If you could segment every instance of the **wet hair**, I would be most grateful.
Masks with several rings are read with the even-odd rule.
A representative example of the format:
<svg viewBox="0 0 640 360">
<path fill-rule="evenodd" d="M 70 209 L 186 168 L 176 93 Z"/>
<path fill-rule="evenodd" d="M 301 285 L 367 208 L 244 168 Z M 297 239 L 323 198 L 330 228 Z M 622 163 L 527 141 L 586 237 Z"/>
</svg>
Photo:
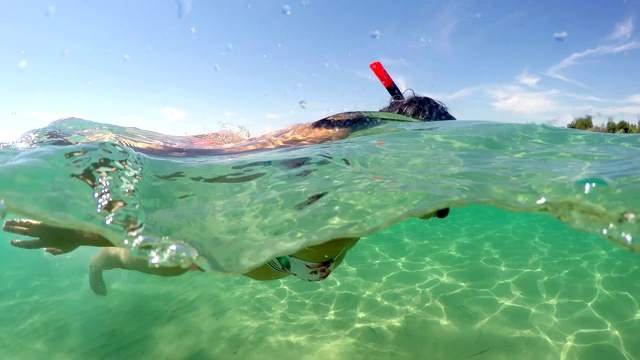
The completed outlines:
<svg viewBox="0 0 640 360">
<path fill-rule="evenodd" d="M 392 100 L 391 103 L 386 107 L 379 110 L 382 112 L 387 112 L 399 114 L 426 121 L 457 120 L 454 116 L 449 113 L 447 107 L 442 103 L 429 97 L 416 95 L 411 91 L 412 95 L 407 98 L 400 100 Z"/>
</svg>

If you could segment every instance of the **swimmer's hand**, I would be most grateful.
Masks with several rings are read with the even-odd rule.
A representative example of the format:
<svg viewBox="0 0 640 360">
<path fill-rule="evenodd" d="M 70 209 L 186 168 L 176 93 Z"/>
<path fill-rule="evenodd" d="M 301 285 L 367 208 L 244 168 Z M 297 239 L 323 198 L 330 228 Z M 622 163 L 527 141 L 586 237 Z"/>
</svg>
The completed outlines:
<svg viewBox="0 0 640 360">
<path fill-rule="evenodd" d="M 41 249 L 53 255 L 59 255 L 71 252 L 80 246 L 113 246 L 110 242 L 103 237 L 99 235 L 76 230 L 50 226 L 34 220 L 24 219 L 14 219 L 10 220 L 6 220 L 3 225 L 3 230 L 12 233 L 37 238 L 33 240 L 12 240 L 10 245 L 24 249 Z"/>
</svg>

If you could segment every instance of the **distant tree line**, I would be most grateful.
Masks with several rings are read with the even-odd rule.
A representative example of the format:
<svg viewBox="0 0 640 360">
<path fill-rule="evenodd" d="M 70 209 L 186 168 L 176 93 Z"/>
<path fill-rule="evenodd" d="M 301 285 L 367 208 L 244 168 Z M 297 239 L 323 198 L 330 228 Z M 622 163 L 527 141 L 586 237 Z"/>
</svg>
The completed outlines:
<svg viewBox="0 0 640 360">
<path fill-rule="evenodd" d="M 640 120 L 635 124 L 622 120 L 618 121 L 617 123 L 610 118 L 606 124 L 594 126 L 591 115 L 585 115 L 587 116 L 575 118 L 567 127 L 576 129 L 596 132 L 617 133 L 627 133 L 640 134 Z"/>
</svg>

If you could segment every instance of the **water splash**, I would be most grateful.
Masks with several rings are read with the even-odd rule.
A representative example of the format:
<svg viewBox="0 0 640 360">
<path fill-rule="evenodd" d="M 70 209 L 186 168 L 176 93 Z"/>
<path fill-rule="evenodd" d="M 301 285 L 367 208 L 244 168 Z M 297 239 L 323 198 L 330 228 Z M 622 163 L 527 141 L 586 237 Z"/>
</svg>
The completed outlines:
<svg viewBox="0 0 640 360">
<path fill-rule="evenodd" d="M 250 133 L 248 129 L 242 126 L 233 124 L 226 123 L 222 123 L 224 124 L 221 124 L 221 130 L 224 131 L 228 132 L 234 135 L 244 139 L 248 139 L 251 137 Z"/>
</svg>

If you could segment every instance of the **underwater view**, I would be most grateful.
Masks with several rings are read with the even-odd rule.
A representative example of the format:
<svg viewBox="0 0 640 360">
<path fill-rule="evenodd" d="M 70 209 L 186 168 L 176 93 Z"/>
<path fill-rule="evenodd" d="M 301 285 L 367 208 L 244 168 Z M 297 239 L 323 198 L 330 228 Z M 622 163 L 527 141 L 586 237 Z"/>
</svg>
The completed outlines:
<svg viewBox="0 0 640 360">
<path fill-rule="evenodd" d="M 634 26 L 640 0 L 580 4 L 500 0 L 489 2 L 373 1 L 367 4 L 308 0 L 286 3 L 276 2 L 176 0 L 98 3 L 36 0 L 29 5 L 0 4 L 0 38 L 6 46 L 0 104 L 0 242 L 3 286 L 0 295 L 0 359 L 487 359 L 640 359 L 640 89 L 629 79 L 640 64 Z"/>
<path fill-rule="evenodd" d="M 54 257 L 7 249 L 3 311 L 12 317 L 2 324 L 13 339 L 3 350 L 11 357 L 47 358 L 51 356 L 103 358 L 119 357 L 234 358 L 256 359 L 272 353 L 282 358 L 346 358 L 499 358 L 633 359 L 640 356 L 639 268 L 637 251 L 640 228 L 635 220 L 640 202 L 640 165 L 635 159 L 640 149 L 638 138 L 559 129 L 547 126 L 467 122 L 388 123 L 332 143 L 263 151 L 191 157 L 159 156 L 129 151 L 113 142 L 81 142 L 106 130 L 123 137 L 133 130 L 78 120 L 57 121 L 46 130 L 60 138 L 72 128 L 77 144 L 48 145 L 42 129 L 26 135 L 34 143 L 17 142 L 1 151 L 5 163 L 0 167 L 1 194 L 5 211 L 65 227 L 103 233 L 115 232 L 114 245 L 126 246 L 127 235 L 120 223 L 146 223 L 141 233 L 166 238 L 147 241 L 163 261 L 176 260 L 165 242 L 184 241 L 191 245 L 183 257 L 199 255 L 190 259 L 219 274 L 185 274 L 178 280 L 111 271 L 105 275 L 110 293 L 104 300 L 90 293 L 87 266 L 93 250 L 84 249 Z M 351 251 L 344 264 L 322 283 L 289 279 L 261 282 L 220 273 L 241 273 L 275 256 L 341 237 L 364 237 Z M 111 202 L 123 199 L 129 203 L 114 211 L 103 211 L 98 193 L 108 193 Z M 445 219 L 411 219 L 444 206 L 453 207 Z M 88 172 L 109 179 L 110 183 L 87 187 Z M 108 170 L 108 159 L 129 164 Z M 120 193 L 127 185 L 135 187 L 136 199 L 128 192 Z M 326 194 L 308 202 L 317 193 Z"/>
</svg>

